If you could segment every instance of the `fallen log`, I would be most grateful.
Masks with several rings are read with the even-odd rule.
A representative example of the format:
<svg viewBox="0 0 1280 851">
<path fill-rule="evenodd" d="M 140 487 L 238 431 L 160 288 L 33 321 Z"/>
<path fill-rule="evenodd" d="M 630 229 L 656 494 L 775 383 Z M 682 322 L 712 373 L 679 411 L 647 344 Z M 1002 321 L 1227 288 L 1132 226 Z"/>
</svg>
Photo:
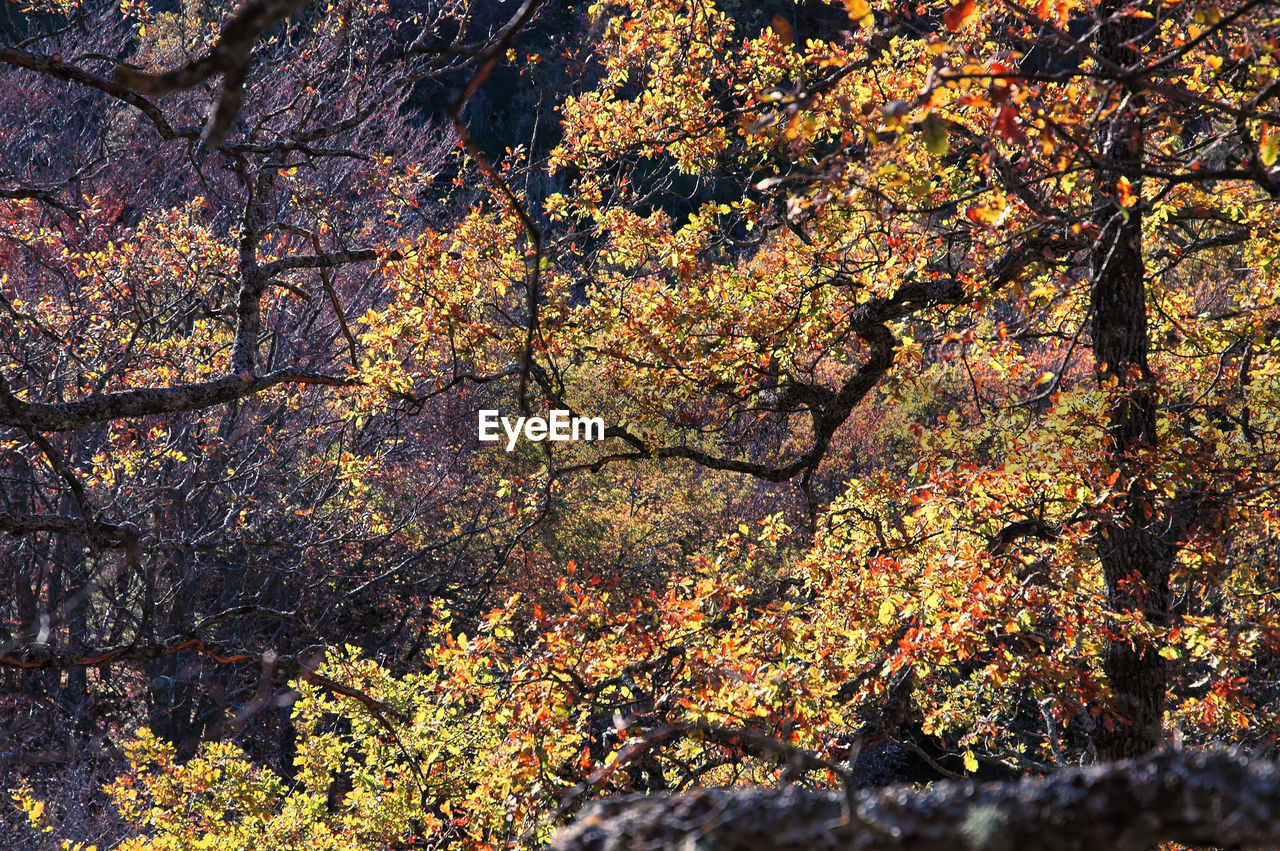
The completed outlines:
<svg viewBox="0 0 1280 851">
<path fill-rule="evenodd" d="M 1038 851 L 1145 849 L 1162 842 L 1225 848 L 1280 848 L 1280 765 L 1234 750 L 1216 749 L 1191 751 L 1161 750 L 1146 758 L 1058 772 L 1048 776 L 1003 783 L 940 781 L 923 790 L 903 786 L 843 793 L 793 786 L 730 789 L 714 788 L 603 800 L 590 805 L 553 841 L 556 851 L 627 851 L 704 848 L 719 851 L 761 851 L 779 849 L 900 849 L 914 851 L 1009 851 L 1032 848 Z"/>
</svg>

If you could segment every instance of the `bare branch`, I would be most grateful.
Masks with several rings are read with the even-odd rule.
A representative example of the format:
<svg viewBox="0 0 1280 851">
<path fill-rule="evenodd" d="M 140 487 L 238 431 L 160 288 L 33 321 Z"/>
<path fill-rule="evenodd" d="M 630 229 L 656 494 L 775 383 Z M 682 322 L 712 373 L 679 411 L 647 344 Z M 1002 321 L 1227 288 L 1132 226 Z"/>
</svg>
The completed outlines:
<svg viewBox="0 0 1280 851">
<path fill-rule="evenodd" d="M 97 89 L 136 108 L 149 118 L 162 138 L 167 140 L 187 136 L 194 136 L 194 131 L 179 131 L 174 129 L 160 109 L 153 103 L 121 83 L 92 73 L 70 64 L 55 56 L 47 56 L 13 48 L 0 46 L 0 62 L 30 69 L 56 78 L 78 83 Z"/>
<path fill-rule="evenodd" d="M 62 515 L 44 514 L 28 514 L 18 515 L 0 514 L 0 530 L 14 536 L 45 532 L 73 536 L 89 544 L 125 547 L 136 545 L 139 531 L 135 525 L 126 523 L 118 525 L 102 522 L 89 523 L 77 518 Z"/>
<path fill-rule="evenodd" d="M 376 260 L 379 255 L 377 251 L 369 249 L 350 251 L 342 251 L 311 255 L 301 255 L 283 258 L 263 265 L 260 270 L 265 277 L 270 278 L 287 271 L 309 268 L 323 269 L 336 267 L 350 263 Z"/>
<path fill-rule="evenodd" d="M 154 74 L 123 67 L 116 70 L 115 77 L 117 82 L 141 92 L 158 95 L 181 89 L 189 89 L 221 73 L 224 78 L 217 99 L 212 103 L 202 137 L 206 144 L 214 148 L 220 147 L 239 113 L 253 46 L 261 34 L 305 5 L 306 0 L 247 0 L 223 27 L 216 43 L 209 53 L 178 68 Z"/>
<path fill-rule="evenodd" d="M 29 199 L 53 207 L 72 219 L 80 220 L 79 213 L 62 202 L 51 192 L 47 190 L 33 187 L 20 186 L 18 187 L 0 188 L 0 199 L 17 200 Z"/>
</svg>

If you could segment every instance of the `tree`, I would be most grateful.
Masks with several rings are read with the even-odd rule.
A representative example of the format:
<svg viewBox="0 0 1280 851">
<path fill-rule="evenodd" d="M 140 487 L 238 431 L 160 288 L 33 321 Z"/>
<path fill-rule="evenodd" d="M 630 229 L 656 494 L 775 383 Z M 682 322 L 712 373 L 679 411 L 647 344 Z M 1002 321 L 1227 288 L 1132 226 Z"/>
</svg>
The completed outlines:
<svg viewBox="0 0 1280 851">
<path fill-rule="evenodd" d="M 590 334 L 570 350 L 600 353 L 601 368 L 634 404 L 616 435 L 635 457 L 679 457 L 772 480 L 797 479 L 808 494 L 836 432 L 891 371 L 912 355 L 904 341 L 1015 341 L 991 365 L 1017 378 L 1008 365 L 1062 358 L 1059 367 L 1035 371 L 1028 398 L 1005 391 L 983 399 L 978 367 L 965 360 L 979 422 L 994 406 L 991 440 L 1005 442 L 1016 411 L 1030 406 L 1047 439 L 973 454 L 953 443 L 955 461 L 990 465 L 981 478 L 934 471 L 916 458 L 917 495 L 878 483 L 893 503 L 911 497 L 927 516 L 951 512 L 972 564 L 1014 580 L 999 558 L 1027 536 L 1050 544 L 1052 585 L 1099 559 L 1111 616 L 1089 603 L 1079 625 L 1108 623 L 1099 679 L 1077 661 L 1072 677 L 1084 676 L 1083 704 L 1108 706 L 1091 738 L 1104 759 L 1143 754 L 1158 742 L 1166 693 L 1172 579 L 1218 584 L 1177 564 L 1184 546 L 1218 533 L 1225 513 L 1246 505 L 1252 528 L 1272 510 L 1250 485 L 1228 488 L 1220 477 L 1271 467 L 1270 451 L 1247 423 L 1240 395 L 1252 392 L 1253 341 L 1270 338 L 1270 299 L 1254 295 L 1270 263 L 1230 273 L 1211 290 L 1185 277 L 1191 263 L 1228 263 L 1236 246 L 1253 246 L 1276 191 L 1272 73 L 1247 58 L 1270 51 L 1260 6 L 1148 10 L 1135 5 L 953 6 L 936 34 L 916 20 L 849 4 L 860 29 L 842 42 L 796 42 L 787 21 L 739 44 L 727 16 L 674 3 L 630 6 L 612 22 L 601 85 L 565 105 L 566 139 L 550 163 L 580 171 L 574 194 L 547 203 L 608 244 L 592 257 L 593 297 L 571 320 Z M 707 202 L 684 220 L 633 211 L 684 173 L 708 181 Z M 867 518 L 877 529 L 860 547 L 902 553 L 939 531 L 935 523 L 900 542 L 885 530 L 902 516 L 894 510 Z M 1069 436 L 1082 436 L 1102 463 L 1083 471 L 1050 448 Z M 1073 373 L 1081 342 L 1092 349 L 1101 398 L 1079 384 Z M 1027 492 L 1026 457 L 1042 483 L 1083 475 L 1084 490 Z M 1216 474 L 1213 485 L 1187 472 L 1184 434 Z M 1107 431 L 1082 435 L 1071 419 L 1109 409 Z M 1149 324 L 1155 310 L 1163 364 L 1152 368 Z M 747 260 L 728 251 L 752 233 L 764 234 Z M 1238 358 L 1238 388 L 1224 387 L 1224 359 Z M 1048 609 L 1014 614 L 1036 624 L 1058 616 Z M 693 424 L 680 422 L 687 398 L 701 402 Z M 1241 437 L 1258 456 L 1247 462 L 1235 453 Z M 886 578 L 903 575 L 897 557 L 883 566 Z M 758 460 L 779 430 L 773 459 Z M 910 379 L 893 390 L 895 400 L 911 392 Z M 860 487 L 848 505 L 875 498 Z M 860 366 L 841 371 L 837 352 Z M 938 437 L 956 440 L 955 420 Z"/>
<path fill-rule="evenodd" d="M 308 12 L 250 4 L 221 29 L 222 38 L 263 37 L 254 65 L 245 47 L 156 55 L 183 72 L 96 77 L 53 55 L 8 48 L 9 63 L 75 82 L 142 113 L 144 130 L 188 147 L 207 204 L 180 185 L 162 215 L 122 224 L 127 240 L 65 220 L 80 195 L 32 169 L 14 177 L 12 320 L 19 327 L 3 393 L 19 490 L 2 519 L 30 567 L 14 581 L 17 631 L 6 664 L 53 669 L 165 659 L 199 649 L 219 668 L 240 664 L 241 708 L 297 699 L 295 758 L 196 745 L 237 726 L 186 721 L 132 746 L 133 766 L 113 793 L 146 845 L 181 847 L 187 836 L 246 843 L 522 844 L 540 840 L 597 794 L 750 782 L 856 783 L 917 759 L 937 775 L 1050 773 L 1070 764 L 1144 756 L 1165 737 L 1274 746 L 1277 596 L 1268 579 L 1276 511 L 1275 212 L 1279 134 L 1274 26 L 1268 4 L 960 3 L 896 10 L 851 1 L 825 15 L 779 14 L 761 30 L 746 9 L 660 0 L 591 5 L 574 40 L 529 26 L 536 2 L 478 39 L 447 14 L 424 37 L 397 41 L 396 14 L 356 7 Z M 555 105 L 561 131 L 508 149 L 472 134 L 464 110 L 505 58 L 529 76 L 548 64 L 578 71 Z M 465 435 L 477 408 L 498 405 L 600 414 L 609 423 L 604 446 L 539 444 L 485 455 Z M 432 148 L 361 152 L 412 135 L 400 110 L 417 79 L 455 69 L 452 56 L 477 62 L 444 109 L 466 162 Z M 189 595 L 206 574 L 144 570 L 202 510 L 223 567 L 246 571 L 237 590 Z M 112 612 L 102 647 L 49 618 L 68 586 L 92 589 L 62 609 Z M 204 132 L 137 93 L 200 85 L 221 70 L 221 88 L 167 95 L 190 111 L 218 102 Z M 132 49 L 161 50 L 201 17 L 140 17 Z M 110 284 L 40 303 L 33 284 L 48 268 Z M 378 611 L 377 664 L 318 647 L 368 631 L 356 616 Z M 205 448 L 219 415 L 223 441 L 255 435 L 264 449 L 248 466 Z M 417 511 L 396 489 L 430 469 L 440 504 Z M 136 269 L 220 269 L 210 276 L 139 287 Z M 706 494 L 644 516 L 684 476 Z M 213 629 L 251 615 L 307 633 Z M 446 208 L 429 177 L 449 170 L 462 186 Z M 59 174 L 103 181 L 91 153 Z M 314 382 L 342 388 L 320 396 L 281 389 Z M 78 341 L 51 369 L 37 355 Z M 125 450 L 120 473 L 94 441 Z M 207 797 L 208 811 L 157 812 Z M 1150 840 L 1222 836 L 1165 831 Z M 292 322 L 328 330 L 302 339 Z M 198 553 L 209 533 L 179 540 Z M 249 105 L 232 121 L 242 81 Z"/>
<path fill-rule="evenodd" d="M 3 108 L 3 288 L 0 292 L 0 560 L 5 612 L 0 654 L 15 720 L 6 733 L 5 772 L 43 765 L 111 763 L 118 724 L 142 717 L 187 759 L 206 738 L 246 736 L 252 750 L 278 765 L 293 734 L 276 692 L 306 666 L 315 646 L 345 635 L 371 650 L 391 645 L 411 656 L 422 625 L 417 606 L 442 596 L 472 606 L 519 524 L 461 492 L 469 479 L 456 416 L 444 409 L 404 423 L 404 401 L 362 411 L 354 402 L 363 354 L 360 315 L 383 300 L 386 263 L 394 263 L 400 234 L 446 214 L 450 198 L 423 196 L 423 186 L 451 171 L 454 137 L 442 123 L 416 119 L 404 108 L 416 85 L 466 68 L 499 29 L 442 6 L 394 20 L 384 6 L 338 5 L 272 28 L 257 43 L 245 102 L 221 144 L 201 131 L 206 104 L 222 91 L 222 79 L 157 98 L 137 92 L 138 68 L 164 68 L 221 48 L 253 12 L 195 3 L 176 11 L 135 4 L 76 4 L 28 18 L 0 50 L 7 92 Z"/>
</svg>

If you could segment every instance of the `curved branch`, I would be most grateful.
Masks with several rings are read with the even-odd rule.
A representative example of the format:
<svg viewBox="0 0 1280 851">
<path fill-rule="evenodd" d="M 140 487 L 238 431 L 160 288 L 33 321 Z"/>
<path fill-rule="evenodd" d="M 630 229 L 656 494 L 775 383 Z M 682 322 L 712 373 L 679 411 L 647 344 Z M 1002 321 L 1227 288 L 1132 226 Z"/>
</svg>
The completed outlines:
<svg viewBox="0 0 1280 851">
<path fill-rule="evenodd" d="M 793 382 L 789 390 L 806 396 L 811 402 L 814 432 L 812 444 L 804 453 L 784 465 L 773 465 L 717 455 L 689 446 L 647 447 L 640 438 L 624 427 L 612 426 L 606 429 L 605 436 L 620 439 L 636 451 L 605 456 L 593 462 L 557 471 L 561 474 L 580 469 L 598 470 L 611 461 L 650 458 L 677 458 L 689 460 L 707 468 L 745 474 L 771 482 L 788 481 L 818 466 L 822 461 L 835 433 L 857 406 L 888 372 L 892 365 L 897 341 L 885 324 L 926 309 L 961 303 L 965 297 L 963 289 L 955 280 L 925 283 L 915 282 L 904 284 L 892 296 L 874 298 L 858 308 L 850 318 L 850 329 L 870 348 L 870 355 L 858 370 L 835 391 Z M 552 392 L 546 377 L 539 368 L 534 373 L 546 392 Z"/>
<path fill-rule="evenodd" d="M 8 188 L 0 187 L 0 200 L 33 200 L 54 208 L 73 220 L 80 220 L 80 214 L 62 202 L 51 192 L 45 189 L 23 186 Z"/>
<path fill-rule="evenodd" d="M 201 138 L 212 148 L 220 147 L 239 113 L 253 47 L 260 35 L 301 8 L 308 0 L 247 0 L 222 28 L 217 42 L 209 53 L 178 68 L 158 73 L 149 73 L 122 67 L 115 72 L 116 83 L 150 94 L 163 94 L 180 89 L 189 89 L 220 73 L 224 75 L 218 96 L 210 106 L 209 116 Z"/>
<path fill-rule="evenodd" d="M 0 530 L 15 537 L 42 532 L 72 536 L 92 546 L 133 549 L 139 546 L 140 531 L 135 524 L 127 523 L 117 525 L 99 520 L 90 523 L 71 516 L 48 514 L 0 514 Z"/>
<path fill-rule="evenodd" d="M 36 71 L 60 79 L 81 84 L 101 91 L 136 108 L 150 119 L 160 136 L 166 140 L 183 137 L 195 137 L 194 131 L 179 131 L 174 129 L 158 106 L 121 83 L 81 69 L 58 58 L 34 53 L 14 48 L 0 46 L 0 62 Z"/>
</svg>

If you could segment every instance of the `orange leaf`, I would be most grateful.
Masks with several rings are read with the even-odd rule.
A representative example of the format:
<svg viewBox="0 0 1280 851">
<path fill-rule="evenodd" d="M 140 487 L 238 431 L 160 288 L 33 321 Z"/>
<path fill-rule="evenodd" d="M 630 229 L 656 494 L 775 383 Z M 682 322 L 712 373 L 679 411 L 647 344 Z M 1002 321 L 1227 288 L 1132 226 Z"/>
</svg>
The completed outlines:
<svg viewBox="0 0 1280 851">
<path fill-rule="evenodd" d="M 1127 177 L 1121 177 L 1118 182 L 1117 186 L 1120 205 L 1125 208 L 1132 207 L 1135 203 L 1137 199 L 1133 193 L 1131 183 Z"/>
<path fill-rule="evenodd" d="M 961 0 L 961 2 L 944 13 L 944 22 L 948 31 L 955 32 L 959 30 L 972 20 L 977 13 L 976 0 Z"/>
</svg>

